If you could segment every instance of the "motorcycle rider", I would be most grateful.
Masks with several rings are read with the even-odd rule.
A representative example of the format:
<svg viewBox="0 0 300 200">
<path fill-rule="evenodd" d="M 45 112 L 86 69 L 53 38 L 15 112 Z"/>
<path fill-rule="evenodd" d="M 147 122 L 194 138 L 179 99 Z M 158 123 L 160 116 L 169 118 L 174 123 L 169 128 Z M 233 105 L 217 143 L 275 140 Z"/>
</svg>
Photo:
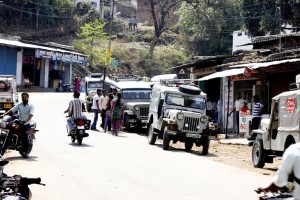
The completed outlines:
<svg viewBox="0 0 300 200">
<path fill-rule="evenodd" d="M 28 152 L 28 137 L 26 133 L 30 128 L 31 117 L 32 118 L 34 114 L 34 106 L 28 102 L 29 98 L 29 94 L 27 93 L 23 93 L 21 94 L 22 100 L 22 102 L 16 105 L 4 114 L 5 115 L 12 115 L 16 112 L 18 111 L 19 117 L 19 118 L 22 122 L 21 126 L 21 131 L 22 147 L 22 151 L 24 156 L 27 157 L 28 155 L 27 150 Z"/>
<path fill-rule="evenodd" d="M 268 187 L 264 188 L 258 188 L 259 193 L 260 192 L 276 192 L 281 187 L 283 187 L 287 185 L 288 181 L 290 175 L 293 175 L 295 184 L 295 188 L 293 194 L 294 199 L 296 200 L 300 200 L 300 144 L 299 142 L 297 143 L 292 145 L 287 148 L 284 153 L 282 158 L 282 162 L 273 180 L 273 181 Z"/>
<path fill-rule="evenodd" d="M 68 117 L 67 123 L 70 128 L 70 132 L 73 133 L 75 132 L 73 124 L 74 119 L 80 118 L 85 120 L 87 119 L 86 116 L 81 112 L 86 112 L 85 106 L 84 105 L 79 98 L 80 97 L 80 93 L 78 91 L 74 91 L 73 97 L 75 98 L 69 102 L 69 106 L 67 110 L 63 113 L 68 113 L 69 119 Z"/>
</svg>

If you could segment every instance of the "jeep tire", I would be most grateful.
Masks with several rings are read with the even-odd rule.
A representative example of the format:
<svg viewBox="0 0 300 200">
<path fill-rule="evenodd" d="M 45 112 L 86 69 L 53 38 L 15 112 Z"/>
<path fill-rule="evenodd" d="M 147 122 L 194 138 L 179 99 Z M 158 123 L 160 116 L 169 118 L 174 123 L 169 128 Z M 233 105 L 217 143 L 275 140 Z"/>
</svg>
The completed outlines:
<svg viewBox="0 0 300 200">
<path fill-rule="evenodd" d="M 199 88 L 193 86 L 187 85 L 180 85 L 179 87 L 179 91 L 187 94 L 196 95 L 200 95 L 201 91 Z"/>
<path fill-rule="evenodd" d="M 193 141 L 191 140 L 186 140 L 185 143 L 185 150 L 189 152 L 189 150 L 190 152 L 193 146 Z"/>
<path fill-rule="evenodd" d="M 125 115 L 124 123 L 125 131 L 129 132 L 130 131 L 130 127 L 129 116 L 127 115 Z"/>
<path fill-rule="evenodd" d="M 207 155 L 208 153 L 210 142 L 209 138 L 207 137 L 204 139 L 203 137 L 204 140 L 202 142 L 202 150 L 201 154 L 203 155 Z"/>
<path fill-rule="evenodd" d="M 168 133 L 168 128 L 166 127 L 164 128 L 163 137 L 163 150 L 168 150 L 169 148 L 170 139 L 170 135 Z"/>
<path fill-rule="evenodd" d="M 148 130 L 148 142 L 150 145 L 154 145 L 156 141 L 157 137 L 157 134 L 154 134 L 154 129 L 152 124 L 151 124 Z"/>
</svg>

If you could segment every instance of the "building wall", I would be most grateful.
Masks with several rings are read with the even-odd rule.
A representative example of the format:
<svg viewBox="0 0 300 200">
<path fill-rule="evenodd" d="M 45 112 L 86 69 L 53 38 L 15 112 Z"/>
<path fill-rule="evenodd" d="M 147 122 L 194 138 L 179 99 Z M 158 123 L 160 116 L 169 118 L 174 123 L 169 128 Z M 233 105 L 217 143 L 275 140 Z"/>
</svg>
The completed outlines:
<svg viewBox="0 0 300 200">
<path fill-rule="evenodd" d="M 240 31 L 234 31 L 233 34 L 233 41 L 232 52 L 236 51 L 237 50 L 251 50 L 253 49 L 253 45 L 251 45 L 236 47 L 239 45 L 248 44 L 246 43 L 251 43 L 251 39 L 250 37 L 246 35 L 245 31 L 238 30 Z"/>
<path fill-rule="evenodd" d="M 5 75 L 16 75 L 17 56 L 17 49 L 4 46 L 0 46 L 0 74 Z"/>
</svg>

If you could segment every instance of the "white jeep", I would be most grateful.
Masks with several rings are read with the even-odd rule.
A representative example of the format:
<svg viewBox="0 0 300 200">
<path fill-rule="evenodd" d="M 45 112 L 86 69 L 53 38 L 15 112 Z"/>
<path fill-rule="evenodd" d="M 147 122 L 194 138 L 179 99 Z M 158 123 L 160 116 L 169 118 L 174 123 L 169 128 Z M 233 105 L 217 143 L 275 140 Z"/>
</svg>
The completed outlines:
<svg viewBox="0 0 300 200">
<path fill-rule="evenodd" d="M 206 94 L 196 87 L 188 85 L 181 85 L 178 87 L 171 87 L 155 84 L 152 89 L 152 94 L 149 112 L 149 117 L 147 125 L 148 129 L 148 136 L 149 144 L 153 145 L 158 137 L 163 138 L 163 149 L 165 150 L 169 149 L 170 140 L 175 143 L 178 141 L 185 143 L 185 150 L 190 151 L 194 143 L 198 146 L 203 146 L 202 155 L 207 155 L 209 147 L 209 138 L 210 132 L 208 128 L 208 117 L 206 114 Z"/>
<path fill-rule="evenodd" d="M 257 134 L 256 139 L 253 145 L 252 152 L 252 162 L 255 167 L 261 168 L 267 163 L 273 163 L 273 158 L 277 156 L 282 156 L 284 152 L 290 145 L 300 141 L 300 111 L 299 107 L 300 99 L 300 77 L 299 74 L 296 78 L 297 86 L 294 90 L 284 92 L 272 98 L 270 118 L 262 119 L 260 125 L 259 129 L 253 131 L 254 134 Z"/>
</svg>

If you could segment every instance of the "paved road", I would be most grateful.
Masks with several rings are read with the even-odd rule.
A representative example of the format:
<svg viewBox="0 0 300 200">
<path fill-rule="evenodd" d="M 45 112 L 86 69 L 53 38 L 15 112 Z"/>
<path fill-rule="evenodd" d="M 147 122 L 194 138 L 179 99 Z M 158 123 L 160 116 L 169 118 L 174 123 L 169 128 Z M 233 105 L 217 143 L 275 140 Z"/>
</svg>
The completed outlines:
<svg viewBox="0 0 300 200">
<path fill-rule="evenodd" d="M 264 186 L 269 183 L 270 178 L 254 173 L 211 161 L 202 156 L 187 153 L 182 150 L 163 151 L 160 145 L 148 145 L 146 137 L 132 133 L 123 133 L 116 137 L 107 133 L 90 131 L 90 137 L 84 139 L 81 146 L 72 143 L 67 135 L 65 128 L 66 119 L 63 113 L 67 106 L 68 100 L 72 98 L 72 93 L 30 93 L 30 101 L 36 105 L 36 113 L 34 118 L 38 123 L 39 132 L 36 136 L 37 140 L 29 159 L 22 159 L 18 153 L 14 151 L 5 154 L 5 159 L 11 161 L 5 169 L 9 175 L 18 174 L 29 177 L 41 177 L 43 183 L 47 183 L 46 187 L 35 185 L 31 186 L 34 200 L 63 200 L 67 199 L 78 200 L 148 200 L 201 200 L 213 200 L 226 199 L 247 200 L 257 199 L 257 195 L 252 191 L 258 186 Z M 93 115 L 89 113 L 88 118 L 92 119 Z"/>
</svg>

